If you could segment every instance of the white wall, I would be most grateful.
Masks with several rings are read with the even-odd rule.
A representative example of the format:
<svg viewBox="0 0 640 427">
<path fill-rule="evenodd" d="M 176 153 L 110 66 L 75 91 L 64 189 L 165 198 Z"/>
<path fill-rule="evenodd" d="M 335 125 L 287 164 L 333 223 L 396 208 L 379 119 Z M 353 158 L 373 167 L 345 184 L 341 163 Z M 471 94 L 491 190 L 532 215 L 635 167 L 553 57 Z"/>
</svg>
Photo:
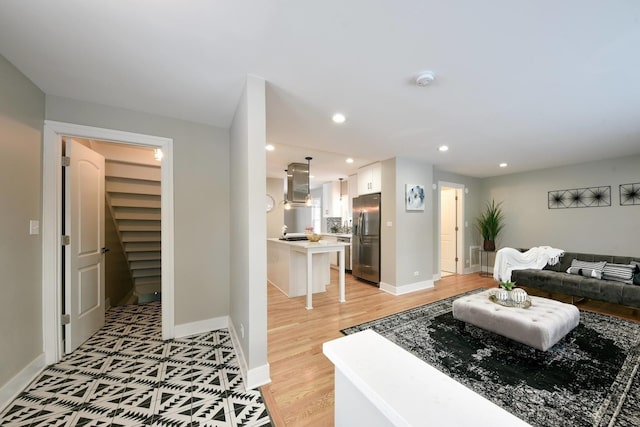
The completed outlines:
<svg viewBox="0 0 640 427">
<path fill-rule="evenodd" d="M 243 356 L 240 361 L 247 385 L 252 388 L 270 381 L 267 357 L 267 322 L 266 229 L 265 206 L 264 196 L 266 192 L 266 163 L 265 146 L 266 142 L 265 81 L 259 77 L 248 76 L 244 90 L 235 113 L 231 128 L 231 192 L 235 196 L 231 198 L 231 232 L 233 237 L 231 241 L 231 278 L 230 315 L 232 326 L 238 335 Z"/>
<path fill-rule="evenodd" d="M 498 240 L 499 247 L 529 247 L 541 245 L 548 245 L 574 252 L 595 253 L 628 256 L 640 256 L 640 240 L 637 236 L 640 229 L 640 205 L 632 206 L 620 206 L 619 193 L 619 184 L 640 183 L 640 155 L 623 158 L 604 160 L 576 165 L 548 169 L 525 173 L 501 176 L 483 180 L 483 203 L 492 198 L 498 202 L 502 200 L 506 219 L 506 228 Z M 590 187 L 611 186 L 611 207 L 603 207 L 563 209 L 548 209 L 548 191 Z"/>
<path fill-rule="evenodd" d="M 229 315 L 229 287 L 230 279 L 229 260 L 230 223 L 229 200 L 229 134 L 225 129 L 127 110 L 46 95 L 46 119 L 64 122 L 173 138 L 174 175 L 175 267 L 175 324 L 180 325 Z"/>
<path fill-rule="evenodd" d="M 0 390 L 17 374 L 43 353 L 42 319 L 42 243 L 40 235 L 29 235 L 29 219 L 41 221 L 41 181 L 42 134 L 45 106 L 45 95 L 10 63 L 0 56 L 0 216 L 0 288 L 3 294 L 0 303 Z M 0 408 L 5 403 L 0 400 Z M 5 398 L 0 391 L 0 398 Z"/>
<path fill-rule="evenodd" d="M 434 256 L 435 241 L 433 222 L 433 194 L 430 190 L 433 182 L 433 168 L 431 164 L 417 161 L 412 159 L 398 157 L 382 162 L 382 211 L 381 240 L 383 248 L 381 266 L 382 281 L 381 288 L 392 293 L 402 293 L 427 287 L 433 286 Z M 425 211 L 407 211 L 405 205 L 405 188 L 407 184 L 419 184 L 424 186 L 426 191 Z M 387 226 L 387 221 L 392 221 L 392 227 Z"/>
</svg>

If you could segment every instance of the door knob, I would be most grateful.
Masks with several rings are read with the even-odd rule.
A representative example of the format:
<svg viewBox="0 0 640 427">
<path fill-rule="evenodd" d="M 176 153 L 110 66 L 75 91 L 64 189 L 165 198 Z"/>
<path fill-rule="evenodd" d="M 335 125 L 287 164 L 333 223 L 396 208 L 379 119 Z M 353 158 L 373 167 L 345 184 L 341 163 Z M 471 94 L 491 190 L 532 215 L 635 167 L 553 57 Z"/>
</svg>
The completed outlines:
<svg viewBox="0 0 640 427">
<path fill-rule="evenodd" d="M 109 252 L 109 249 L 105 247 L 104 246 L 101 250 L 102 255 L 103 254 L 107 254 L 105 253 Z"/>
</svg>

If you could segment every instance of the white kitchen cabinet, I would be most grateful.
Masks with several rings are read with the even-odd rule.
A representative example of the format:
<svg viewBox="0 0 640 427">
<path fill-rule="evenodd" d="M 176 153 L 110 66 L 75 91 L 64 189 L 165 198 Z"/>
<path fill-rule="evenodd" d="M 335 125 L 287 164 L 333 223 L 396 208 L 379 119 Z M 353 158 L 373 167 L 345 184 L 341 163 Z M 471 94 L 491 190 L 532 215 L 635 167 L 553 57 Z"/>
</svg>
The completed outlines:
<svg viewBox="0 0 640 427">
<path fill-rule="evenodd" d="M 368 194 L 381 192 L 381 164 L 377 162 L 358 169 L 357 177 L 358 195 Z"/>
<path fill-rule="evenodd" d="M 349 175 L 348 182 L 348 191 L 347 214 L 347 218 L 351 220 L 353 216 L 352 212 L 353 206 L 353 198 L 358 197 L 358 178 L 357 174 Z"/>
<path fill-rule="evenodd" d="M 332 217 L 343 217 L 343 206 L 346 202 L 346 194 L 342 193 L 342 200 L 340 200 L 341 191 L 340 188 L 340 181 L 333 181 L 328 183 L 323 184 L 323 205 L 322 210 L 323 214 L 323 218 Z"/>
</svg>

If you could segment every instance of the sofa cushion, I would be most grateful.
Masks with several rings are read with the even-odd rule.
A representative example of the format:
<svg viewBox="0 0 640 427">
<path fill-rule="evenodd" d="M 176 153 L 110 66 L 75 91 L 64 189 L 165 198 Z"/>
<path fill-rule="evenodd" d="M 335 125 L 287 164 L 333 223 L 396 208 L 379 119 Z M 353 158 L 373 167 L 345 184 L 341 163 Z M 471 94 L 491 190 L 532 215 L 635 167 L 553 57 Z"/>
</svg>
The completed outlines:
<svg viewBox="0 0 640 427">
<path fill-rule="evenodd" d="M 581 283 L 580 291 L 574 295 L 586 298 L 618 304 L 627 304 L 623 300 L 623 291 L 625 287 L 629 287 L 629 285 L 613 281 L 604 281 L 600 279 L 595 279 L 585 278 Z"/>
<path fill-rule="evenodd" d="M 625 285 L 623 289 L 623 304 L 628 306 L 635 307 L 640 307 L 640 286 L 631 286 Z"/>
<path fill-rule="evenodd" d="M 622 282 L 628 284 L 632 284 L 636 266 L 631 264 L 621 264 L 607 263 L 604 267 L 602 275 L 602 279 Z"/>
</svg>

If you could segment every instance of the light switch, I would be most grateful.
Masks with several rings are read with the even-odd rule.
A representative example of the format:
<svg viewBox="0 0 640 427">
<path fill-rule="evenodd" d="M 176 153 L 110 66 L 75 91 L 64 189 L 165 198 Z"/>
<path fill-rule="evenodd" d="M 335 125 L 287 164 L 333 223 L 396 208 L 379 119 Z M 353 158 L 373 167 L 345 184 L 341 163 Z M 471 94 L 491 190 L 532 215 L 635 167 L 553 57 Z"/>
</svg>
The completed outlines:
<svg viewBox="0 0 640 427">
<path fill-rule="evenodd" d="M 37 220 L 30 220 L 29 223 L 29 234 L 32 235 L 38 235 L 39 233 L 39 221 Z"/>
<path fill-rule="evenodd" d="M 392 221 L 387 221 L 386 224 L 387 227 L 391 227 L 393 226 Z"/>
</svg>

